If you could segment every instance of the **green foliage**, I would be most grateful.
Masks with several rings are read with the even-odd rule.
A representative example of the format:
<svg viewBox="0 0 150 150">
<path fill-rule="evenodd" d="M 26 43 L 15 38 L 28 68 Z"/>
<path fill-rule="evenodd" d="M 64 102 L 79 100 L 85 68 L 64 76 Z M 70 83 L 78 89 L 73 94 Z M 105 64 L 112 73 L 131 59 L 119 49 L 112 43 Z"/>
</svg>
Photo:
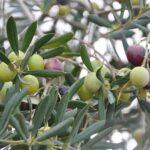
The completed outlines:
<svg viewBox="0 0 150 150">
<path fill-rule="evenodd" d="M 122 142 L 117 144 L 110 140 L 114 130 L 121 132 L 125 129 L 127 131 L 135 131 L 138 127 L 141 118 L 144 113 L 145 123 L 145 133 L 142 140 L 139 144 L 143 148 L 145 144 L 149 139 L 149 127 L 146 127 L 149 123 L 150 108 L 149 97 L 144 93 L 140 93 L 140 89 L 130 83 L 129 73 L 118 74 L 120 68 L 127 66 L 131 69 L 135 67 L 127 63 L 120 67 L 121 61 L 116 50 L 116 40 L 121 40 L 125 53 L 128 47 L 128 37 L 131 38 L 135 33 L 133 29 L 139 28 L 143 34 L 143 37 L 148 35 L 149 31 L 147 25 L 150 20 L 150 12 L 148 6 L 143 2 L 136 8 L 133 6 L 131 1 L 122 1 L 120 10 L 114 9 L 112 4 L 104 2 L 106 6 L 109 6 L 110 10 L 106 11 L 94 8 L 98 7 L 91 3 L 88 7 L 81 1 L 74 2 L 74 11 L 70 11 L 71 21 L 66 16 L 60 17 L 50 17 L 54 20 L 52 30 L 44 33 L 39 33 L 40 28 L 37 24 L 41 25 L 45 21 L 45 17 L 49 17 L 49 11 L 53 5 L 58 3 L 55 1 L 45 0 L 39 8 L 43 11 L 39 20 L 32 23 L 26 28 L 24 34 L 20 33 L 20 26 L 17 19 L 14 16 L 9 18 L 6 25 L 7 39 L 10 45 L 8 49 L 3 48 L 6 37 L 2 40 L 0 38 L 0 61 L 8 64 L 10 69 L 16 73 L 16 77 L 11 82 L 13 83 L 12 87 L 6 89 L 4 97 L 1 96 L 2 91 L 5 83 L 0 83 L 0 143 L 0 147 L 10 146 L 14 149 L 65 149 L 63 150 L 72 149 L 90 150 L 105 149 L 123 149 L 126 143 Z M 87 70 L 87 75 L 92 72 L 96 72 L 97 81 L 101 81 L 102 84 L 99 89 L 92 94 L 93 97 L 88 101 L 84 102 L 79 97 L 78 92 L 80 88 L 84 83 L 85 77 L 80 78 L 83 68 Z M 57 70 L 57 66 L 50 70 L 47 69 L 31 71 L 28 65 L 28 61 L 35 52 L 43 58 L 45 62 L 49 59 L 54 58 L 59 59 L 64 66 L 64 70 Z M 108 48 L 112 46 L 115 50 L 108 50 L 106 54 L 112 55 L 109 62 L 104 55 L 101 54 L 101 47 L 95 51 L 95 44 L 101 37 L 111 42 Z M 31 75 L 36 77 L 39 88 L 32 95 L 27 92 L 28 88 L 24 89 L 20 86 L 21 84 L 30 85 L 34 85 L 34 81 L 30 83 L 23 80 L 24 75 Z M 11 62 L 8 58 L 8 53 L 14 51 L 17 57 L 19 50 L 25 52 L 25 57 L 21 61 L 21 65 L 17 66 L 15 62 Z M 56 25 L 60 19 L 71 25 L 71 31 L 61 34 L 57 33 L 57 29 Z M 139 106 L 135 109 L 131 108 L 129 112 L 124 113 L 122 110 L 131 105 L 129 104 L 137 97 Z M 91 63 L 92 58 L 102 61 L 102 65 L 95 71 Z M 129 93 L 131 96 L 127 103 L 122 101 L 122 93 Z M 149 65 L 149 59 L 147 55 L 142 64 L 146 69 Z M 114 16 L 114 21 L 110 21 L 109 16 L 110 12 Z M 129 18 L 124 18 L 125 10 L 129 12 Z M 107 29 L 107 33 L 99 33 L 102 28 Z M 64 2 L 70 7 L 70 1 Z M 102 73 L 102 67 L 106 67 L 106 75 L 104 69 Z M 87 17 L 85 11 L 89 11 L 89 15 Z M 23 21 L 28 22 L 25 15 Z M 86 39 L 89 39 L 89 43 L 86 43 Z M 93 87 L 93 83 L 87 81 Z M 67 87 L 62 89 L 60 90 L 61 86 Z M 83 26 L 84 19 L 86 23 Z M 107 69 L 111 72 L 107 73 Z M 145 92 L 145 88 L 141 89 Z M 28 10 L 29 12 L 32 7 Z M 137 8 L 139 13 L 136 11 Z"/>
</svg>

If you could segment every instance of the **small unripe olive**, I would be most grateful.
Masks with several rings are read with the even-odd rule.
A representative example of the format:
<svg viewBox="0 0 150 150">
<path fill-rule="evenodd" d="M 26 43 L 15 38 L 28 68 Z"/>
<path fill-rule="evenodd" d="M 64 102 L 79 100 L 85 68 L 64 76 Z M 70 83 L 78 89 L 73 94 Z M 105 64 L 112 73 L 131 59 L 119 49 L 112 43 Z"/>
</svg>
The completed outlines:
<svg viewBox="0 0 150 150">
<path fill-rule="evenodd" d="M 67 5 L 61 5 L 60 4 L 59 9 L 58 15 L 60 16 L 64 16 L 68 15 L 70 11 L 70 7 Z"/>
<path fill-rule="evenodd" d="M 133 85 L 139 88 L 143 88 L 144 87 L 148 84 L 149 80 L 149 73 L 147 69 L 143 67 L 135 67 L 135 68 L 131 70 L 130 75 L 130 80 Z"/>
<path fill-rule="evenodd" d="M 102 84 L 98 79 L 96 76 L 96 73 L 94 72 L 89 73 L 85 78 L 84 81 L 84 85 L 87 89 L 93 93 L 97 92 L 99 88 L 100 88 Z"/>
<path fill-rule="evenodd" d="M 13 52 L 11 52 L 8 56 L 9 60 L 13 63 L 15 63 L 18 67 L 20 65 L 22 60 L 24 59 L 25 55 L 22 51 L 19 51 L 19 55 L 18 56 Z"/>
<path fill-rule="evenodd" d="M 31 75 L 27 75 L 22 78 L 23 82 L 21 84 L 21 88 L 23 89 L 27 89 L 28 93 L 29 94 L 33 94 L 37 92 L 39 88 L 39 82 L 37 78 L 35 76 Z"/>
<path fill-rule="evenodd" d="M 79 96 L 81 100 L 82 100 L 86 101 L 91 99 L 93 95 L 84 85 L 82 85 L 79 90 L 78 93 Z"/>
<path fill-rule="evenodd" d="M 1 63 L 0 64 L 0 82 L 7 82 L 11 81 L 15 78 L 16 74 L 16 72 L 11 70 L 7 64 L 3 62 Z"/>
<path fill-rule="evenodd" d="M 31 71 L 38 70 L 44 70 L 44 62 L 43 58 L 39 55 L 38 54 L 34 54 L 29 58 L 28 63 L 29 70 L 33 70 Z"/>
</svg>

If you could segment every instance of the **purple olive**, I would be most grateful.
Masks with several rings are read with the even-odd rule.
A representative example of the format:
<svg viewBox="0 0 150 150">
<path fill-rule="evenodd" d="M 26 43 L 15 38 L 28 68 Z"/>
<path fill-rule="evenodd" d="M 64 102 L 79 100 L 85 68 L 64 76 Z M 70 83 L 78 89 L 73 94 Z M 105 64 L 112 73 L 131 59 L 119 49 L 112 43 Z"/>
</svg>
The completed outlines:
<svg viewBox="0 0 150 150">
<path fill-rule="evenodd" d="M 127 50 L 127 57 L 129 62 L 135 66 L 140 66 L 142 64 L 145 54 L 145 50 L 142 46 L 138 45 L 132 45 L 134 46 L 129 46 Z"/>
<path fill-rule="evenodd" d="M 63 85 L 59 87 L 59 92 L 61 96 L 62 96 L 67 93 L 69 88 Z"/>
</svg>

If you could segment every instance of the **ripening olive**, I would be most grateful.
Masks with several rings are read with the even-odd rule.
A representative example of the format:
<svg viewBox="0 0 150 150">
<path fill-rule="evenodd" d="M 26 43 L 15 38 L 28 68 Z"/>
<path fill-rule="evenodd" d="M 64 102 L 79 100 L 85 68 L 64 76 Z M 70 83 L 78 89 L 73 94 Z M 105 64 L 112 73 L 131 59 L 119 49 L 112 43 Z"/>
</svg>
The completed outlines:
<svg viewBox="0 0 150 150">
<path fill-rule="evenodd" d="M 49 58 L 46 62 L 45 67 L 47 70 L 64 70 L 64 66 L 63 66 L 61 61 L 58 60 L 60 59 L 52 58 L 50 60 Z"/>
<path fill-rule="evenodd" d="M 135 66 L 140 66 L 142 64 L 145 54 L 145 49 L 141 46 L 136 44 L 136 45 L 129 46 L 127 50 L 127 57 L 129 62 Z"/>
</svg>

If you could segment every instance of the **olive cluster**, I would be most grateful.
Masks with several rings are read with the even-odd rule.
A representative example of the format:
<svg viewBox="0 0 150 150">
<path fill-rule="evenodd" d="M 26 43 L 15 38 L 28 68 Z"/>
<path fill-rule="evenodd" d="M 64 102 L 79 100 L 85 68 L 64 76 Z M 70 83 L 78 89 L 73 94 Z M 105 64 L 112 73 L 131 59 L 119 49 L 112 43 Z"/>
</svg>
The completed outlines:
<svg viewBox="0 0 150 150">
<path fill-rule="evenodd" d="M 29 95 L 30 94 L 34 94 L 38 91 L 40 86 L 38 78 L 33 75 L 28 74 L 26 75 L 23 74 L 24 70 L 23 68 L 21 71 L 20 67 L 24 58 L 25 58 L 25 53 L 24 53 L 21 51 L 19 51 L 18 55 L 13 52 L 11 52 L 8 56 L 9 61 L 10 59 L 11 65 L 9 65 L 3 62 L 0 63 L 0 82 L 4 84 L 1 90 L 0 91 L 0 97 L 2 100 L 5 96 L 8 88 L 10 88 L 13 84 L 13 82 L 16 76 L 19 74 L 20 77 L 21 75 L 20 82 L 20 88 L 23 89 L 27 89 Z M 61 62 L 58 59 L 54 58 L 46 60 L 46 63 L 44 60 L 39 54 L 33 54 L 29 59 L 27 63 L 27 67 L 25 69 L 30 71 L 45 70 L 43 69 L 52 70 L 63 70 L 63 66 Z"/>
<path fill-rule="evenodd" d="M 91 62 L 91 64 L 93 68 L 93 72 L 88 73 L 86 77 L 85 75 L 84 83 L 78 92 L 79 97 L 83 100 L 88 100 L 92 99 L 95 94 L 96 96 L 97 91 L 101 88 L 99 87 L 104 87 L 106 92 L 105 93 L 105 97 L 107 97 L 107 91 L 112 89 L 120 101 L 126 102 L 130 102 L 131 97 L 135 95 L 141 97 L 146 98 L 147 92 L 147 91 L 150 87 L 150 69 L 145 66 L 149 65 L 148 60 L 145 56 L 146 50 L 142 46 L 135 44 L 136 45 L 129 46 L 126 54 L 129 62 L 131 63 L 130 68 L 126 67 L 119 70 L 115 69 L 116 68 L 111 68 L 111 70 L 99 60 L 95 60 Z M 128 81 L 122 85 L 118 85 L 118 87 L 115 87 L 115 91 L 112 86 L 113 81 L 115 81 L 118 76 L 123 77 L 128 76 Z M 101 80 L 97 78 L 97 72 L 100 68 L 100 71 L 103 82 L 101 82 Z M 112 80 L 106 78 L 107 75 L 112 76 L 112 71 L 115 76 Z M 136 89 L 134 91 L 134 93 L 132 89 Z"/>
</svg>

